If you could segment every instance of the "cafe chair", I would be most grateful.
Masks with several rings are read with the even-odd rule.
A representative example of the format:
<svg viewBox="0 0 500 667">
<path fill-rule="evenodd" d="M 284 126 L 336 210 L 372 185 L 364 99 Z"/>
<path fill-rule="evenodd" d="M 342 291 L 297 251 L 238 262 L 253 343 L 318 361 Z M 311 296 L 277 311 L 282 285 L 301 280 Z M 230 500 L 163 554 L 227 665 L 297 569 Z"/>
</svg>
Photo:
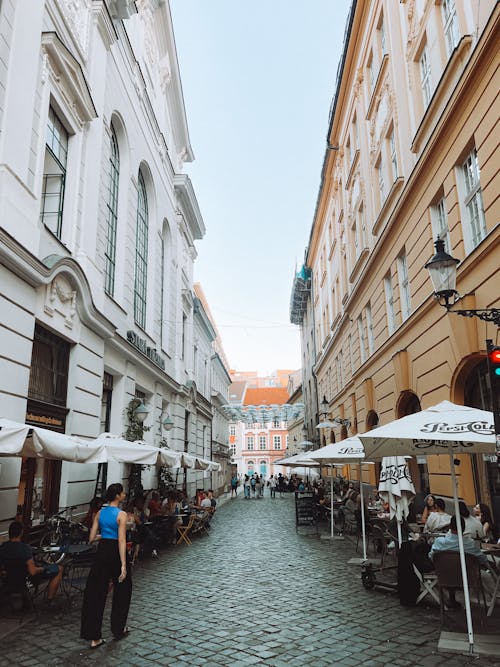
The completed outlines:
<svg viewBox="0 0 500 667">
<path fill-rule="evenodd" d="M 187 545 L 191 545 L 192 543 L 190 539 L 189 534 L 190 533 L 194 523 L 195 517 L 194 513 L 190 514 L 188 524 L 184 525 L 177 526 L 177 530 L 178 538 L 176 544 L 179 544 L 184 541 Z"/>
<path fill-rule="evenodd" d="M 440 604 L 441 626 L 444 624 L 444 614 L 446 605 L 445 598 L 444 589 L 463 590 L 463 586 L 460 561 L 460 554 L 457 552 L 444 552 L 435 553 L 433 560 L 437 577 L 439 590 Z M 469 591 L 475 594 L 477 602 L 481 612 L 480 621 L 481 626 L 484 627 L 487 607 L 484 590 L 482 585 L 480 564 L 477 558 L 468 554 L 465 554 Z"/>
<path fill-rule="evenodd" d="M 438 579 L 435 572 L 423 573 L 419 570 L 414 563 L 413 567 L 415 574 L 420 582 L 421 590 L 416 600 L 416 605 L 428 596 L 440 605 L 440 598 L 435 589 L 438 584 Z"/>
</svg>

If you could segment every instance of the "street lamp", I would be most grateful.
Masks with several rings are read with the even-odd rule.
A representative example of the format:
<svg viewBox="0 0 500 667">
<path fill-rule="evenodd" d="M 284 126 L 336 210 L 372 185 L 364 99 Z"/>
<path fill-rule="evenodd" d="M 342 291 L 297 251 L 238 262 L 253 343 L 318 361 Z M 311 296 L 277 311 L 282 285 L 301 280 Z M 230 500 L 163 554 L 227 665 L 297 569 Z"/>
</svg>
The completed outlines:
<svg viewBox="0 0 500 667">
<path fill-rule="evenodd" d="M 430 275 L 434 290 L 435 297 L 441 305 L 451 312 L 468 317 L 477 317 L 488 322 L 492 322 L 498 327 L 500 327 L 500 309 L 493 308 L 489 309 L 467 309 L 451 310 L 452 306 L 463 298 L 456 289 L 456 285 L 457 265 L 460 261 L 448 254 L 444 249 L 444 240 L 438 236 L 434 244 L 436 253 L 425 265 Z"/>
<path fill-rule="evenodd" d="M 138 423 L 143 424 L 150 411 L 148 407 L 141 401 L 133 411 L 135 419 Z"/>
<path fill-rule="evenodd" d="M 328 410 L 329 406 L 328 399 L 327 401 L 325 394 L 320 404 L 321 409 L 320 414 L 326 419 L 328 415 Z"/>
<path fill-rule="evenodd" d="M 166 431 L 170 431 L 173 427 L 174 423 L 170 416 L 169 417 L 168 413 L 162 421 L 162 426 Z"/>
</svg>

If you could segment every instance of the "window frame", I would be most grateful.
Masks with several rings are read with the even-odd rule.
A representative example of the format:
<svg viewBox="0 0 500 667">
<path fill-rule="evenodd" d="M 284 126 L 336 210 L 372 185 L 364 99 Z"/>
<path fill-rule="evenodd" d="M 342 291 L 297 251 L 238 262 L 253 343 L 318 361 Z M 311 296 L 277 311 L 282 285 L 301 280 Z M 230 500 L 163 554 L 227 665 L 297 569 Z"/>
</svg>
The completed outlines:
<svg viewBox="0 0 500 667">
<path fill-rule="evenodd" d="M 474 147 L 461 162 L 460 167 L 461 188 L 460 201 L 462 212 L 462 224 L 464 235 L 464 245 L 468 254 L 474 250 L 482 241 L 487 236 L 487 231 L 481 185 L 479 164 L 476 150 Z M 474 219 L 477 220 L 477 230 L 474 231 L 475 224 Z M 476 215 L 473 218 L 472 207 L 474 207 Z M 472 168 L 466 168 L 469 161 Z M 472 174 L 472 182 L 470 177 Z"/>
<path fill-rule="evenodd" d="M 432 97 L 432 75 L 427 44 L 425 43 L 422 48 L 418 57 L 418 62 L 422 95 L 424 109 L 427 109 L 428 106 Z"/>
<path fill-rule="evenodd" d="M 394 301 L 394 290 L 392 273 L 390 272 L 384 276 L 384 289 L 386 305 L 386 310 L 388 330 L 388 334 L 391 335 L 396 331 L 396 321 Z"/>
<path fill-rule="evenodd" d="M 57 239 L 62 240 L 62 228 L 64 209 L 64 200 L 66 187 L 67 167 L 70 135 L 53 106 L 50 103 L 45 128 L 45 153 L 40 200 L 40 221 Z M 61 173 L 45 173 L 45 161 L 47 153 Z M 57 211 L 47 211 L 47 202 L 52 200 L 56 195 L 58 200 Z M 49 179 L 58 179 L 58 189 L 53 192 L 49 192 L 48 187 Z M 54 216 L 56 221 L 55 230 L 52 224 Z M 59 137 L 65 139 L 64 144 L 60 141 Z"/>
<path fill-rule="evenodd" d="M 120 160 L 119 146 L 115 130 L 111 123 L 110 130 L 109 176 L 108 189 L 108 197 L 106 202 L 107 212 L 106 240 L 105 257 L 105 269 L 104 273 L 105 281 L 104 287 L 105 293 L 112 297 L 114 296 L 116 264 L 116 257 L 119 196 Z"/>
<path fill-rule="evenodd" d="M 401 317 L 403 322 L 409 318 L 411 314 L 411 300 L 410 285 L 406 252 L 404 250 L 397 256 L 397 268 L 401 307 Z"/>
<path fill-rule="evenodd" d="M 148 262 L 149 232 L 149 215 L 146 185 L 141 170 L 138 174 L 136 228 L 135 268 L 134 275 L 134 322 L 144 330 L 146 326 L 147 304 L 147 284 Z M 143 205 L 141 208 L 141 201 Z"/>
</svg>

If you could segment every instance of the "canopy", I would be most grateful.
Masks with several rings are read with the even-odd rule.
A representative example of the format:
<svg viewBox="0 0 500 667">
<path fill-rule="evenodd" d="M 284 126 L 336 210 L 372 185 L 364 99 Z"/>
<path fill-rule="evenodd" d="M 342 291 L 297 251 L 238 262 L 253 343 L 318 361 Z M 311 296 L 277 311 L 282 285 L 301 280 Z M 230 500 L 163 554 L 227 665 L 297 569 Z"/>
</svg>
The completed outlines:
<svg viewBox="0 0 500 667">
<path fill-rule="evenodd" d="M 492 413 L 474 408 L 454 404 L 448 401 L 444 401 L 421 412 L 403 417 L 359 436 L 364 446 L 368 456 L 415 454 L 423 455 L 448 454 L 451 474 L 460 556 L 470 652 L 473 653 L 474 642 L 468 582 L 458 500 L 458 487 L 455 469 L 454 457 L 455 453 L 495 453 L 496 438 Z"/>
<path fill-rule="evenodd" d="M 320 467 L 320 464 L 316 461 L 311 460 L 307 454 L 300 453 L 283 459 L 281 459 L 273 462 L 273 465 L 278 465 L 288 467 Z"/>
<path fill-rule="evenodd" d="M 64 434 L 34 426 L 23 424 L 0 418 L 0 456 L 19 456 L 84 463 L 91 462 L 99 462 L 104 455 L 102 446 L 94 441 L 86 441 L 81 438 Z"/>
<path fill-rule="evenodd" d="M 395 457 L 384 457 L 382 460 L 379 484 L 378 489 L 380 496 L 389 504 L 391 520 L 395 515 L 397 521 L 398 529 L 398 539 L 400 546 L 402 541 L 401 536 L 401 522 L 408 517 L 409 509 L 409 505 L 415 496 L 415 491 L 410 472 L 407 463 L 407 457 Z"/>
<path fill-rule="evenodd" d="M 358 435 L 368 456 L 384 457 L 396 454 L 423 455 L 447 454 L 451 446 L 454 453 L 495 453 L 495 433 L 493 423 L 493 414 L 487 411 L 453 404 L 447 400 L 425 410 L 406 416 L 365 433 Z"/>
<path fill-rule="evenodd" d="M 112 461 L 126 463 L 145 465 L 153 465 L 157 463 L 159 458 L 160 452 L 159 448 L 150 445 L 140 440 L 132 442 L 128 441 L 121 437 L 110 433 L 103 433 L 94 441 L 103 447 L 102 457 L 93 461 L 99 463 Z"/>
</svg>

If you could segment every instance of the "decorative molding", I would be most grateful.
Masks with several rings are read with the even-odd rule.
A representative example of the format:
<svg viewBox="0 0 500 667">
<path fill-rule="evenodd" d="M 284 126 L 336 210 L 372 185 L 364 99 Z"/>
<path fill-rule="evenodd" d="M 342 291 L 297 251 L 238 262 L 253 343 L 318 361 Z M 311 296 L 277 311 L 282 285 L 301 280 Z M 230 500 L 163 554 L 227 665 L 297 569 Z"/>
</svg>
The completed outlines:
<svg viewBox="0 0 500 667">
<path fill-rule="evenodd" d="M 44 308 L 44 312 L 50 317 L 54 317 L 59 314 L 64 320 L 64 324 L 68 329 L 72 329 L 76 309 L 77 291 L 71 289 L 69 282 L 61 276 L 57 276 L 53 281 L 46 286 L 46 290 Z"/>
<path fill-rule="evenodd" d="M 89 122 L 98 116 L 87 82 L 80 64 L 59 38 L 55 32 L 43 32 L 41 42 L 42 52 L 46 60 L 47 70 L 53 81 L 53 85 L 61 94 L 66 102 L 67 108 L 75 120 L 77 125 L 81 128 L 85 122 Z"/>
<path fill-rule="evenodd" d="M 112 18 L 109 11 L 105 0 L 93 0 L 92 11 L 95 24 L 96 24 L 106 49 L 108 52 L 113 43 L 118 40 L 118 36 L 114 26 Z"/>
<path fill-rule="evenodd" d="M 137 13 L 137 9 L 136 4 L 133 0 L 109 0 L 110 13 L 113 19 L 118 20 L 124 20 L 128 19 L 136 13 Z"/>
<path fill-rule="evenodd" d="M 365 246 L 361 251 L 356 259 L 354 266 L 351 272 L 349 277 L 349 281 L 351 284 L 355 282 L 356 278 L 369 254 L 369 249 Z"/>
<path fill-rule="evenodd" d="M 404 178 L 401 176 L 394 181 L 377 217 L 372 228 L 372 233 L 374 236 L 378 234 L 384 220 L 388 219 L 392 208 L 395 203 L 396 196 L 402 189 L 404 182 Z"/>
<path fill-rule="evenodd" d="M 389 58 L 388 54 L 384 54 L 379 69 L 374 87 L 369 102 L 366 116 L 366 120 L 370 120 L 375 106 L 378 106 L 378 103 L 381 97 L 382 82 L 384 78 L 387 71 Z"/>
</svg>

